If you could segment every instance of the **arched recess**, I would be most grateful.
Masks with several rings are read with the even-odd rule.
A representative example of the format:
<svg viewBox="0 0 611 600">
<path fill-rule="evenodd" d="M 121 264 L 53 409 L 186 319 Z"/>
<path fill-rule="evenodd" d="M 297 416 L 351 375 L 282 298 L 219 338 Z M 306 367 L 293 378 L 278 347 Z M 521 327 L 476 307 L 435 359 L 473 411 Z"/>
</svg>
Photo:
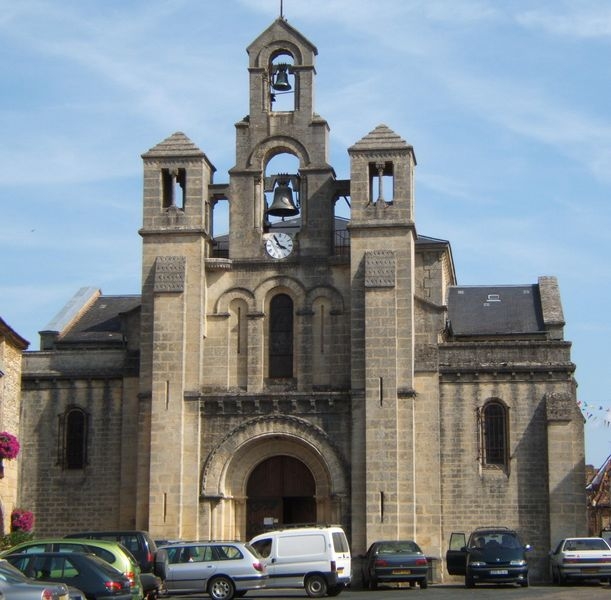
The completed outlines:
<svg viewBox="0 0 611 600">
<path fill-rule="evenodd" d="M 309 154 L 306 148 L 302 143 L 295 139 L 284 136 L 277 136 L 268 138 L 264 140 L 254 148 L 247 162 L 247 167 L 255 167 L 264 170 L 264 166 L 276 155 L 286 153 L 293 155 L 299 159 L 300 169 L 309 165 L 311 161 Z"/>
<path fill-rule="evenodd" d="M 255 302 L 256 307 L 261 313 L 265 313 L 269 303 L 270 295 L 280 293 L 286 293 L 292 297 L 296 312 L 302 311 L 304 307 L 303 300 L 306 295 L 305 287 L 297 280 L 289 277 L 281 276 L 271 277 L 265 280 L 254 290 Z"/>
<path fill-rule="evenodd" d="M 245 288 L 237 287 L 228 290 L 221 295 L 216 302 L 213 314 L 224 314 L 228 313 L 230 304 L 235 300 L 239 299 L 244 301 L 248 307 L 250 313 L 255 310 L 254 297 L 251 291 Z"/>
<path fill-rule="evenodd" d="M 281 455 L 293 457 L 302 462 L 311 473 L 315 483 L 316 519 L 320 522 L 338 522 L 348 525 L 349 507 L 348 495 L 349 491 L 348 468 L 338 449 L 327 434 L 317 426 L 301 418 L 284 415 L 252 418 L 231 431 L 209 455 L 203 468 L 202 479 L 203 521 L 210 523 L 209 530 L 199 534 L 213 538 L 224 536 L 245 540 L 247 516 L 246 512 L 247 488 L 250 475 L 257 465 L 270 458 Z"/>
</svg>

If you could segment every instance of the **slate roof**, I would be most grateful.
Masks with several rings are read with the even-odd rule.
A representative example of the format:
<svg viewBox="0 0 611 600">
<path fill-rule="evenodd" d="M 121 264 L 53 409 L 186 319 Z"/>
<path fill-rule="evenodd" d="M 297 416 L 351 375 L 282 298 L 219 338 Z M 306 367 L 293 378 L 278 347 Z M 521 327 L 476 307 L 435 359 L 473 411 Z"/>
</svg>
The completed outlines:
<svg viewBox="0 0 611 600">
<path fill-rule="evenodd" d="M 61 334 L 58 342 L 64 344 L 85 345 L 103 343 L 123 343 L 123 336 L 121 315 L 137 308 L 141 305 L 141 297 L 137 295 L 127 295 L 125 296 L 99 296 L 81 316 Z"/>
<path fill-rule="evenodd" d="M 522 335 L 545 334 L 538 284 L 531 285 L 499 286 L 454 286 L 449 288 L 448 303 L 448 324 L 451 334 L 456 336 Z"/>
<path fill-rule="evenodd" d="M 176 132 L 143 154 L 142 158 L 167 157 L 205 157 L 204 152 L 200 149 L 182 132 Z"/>
</svg>

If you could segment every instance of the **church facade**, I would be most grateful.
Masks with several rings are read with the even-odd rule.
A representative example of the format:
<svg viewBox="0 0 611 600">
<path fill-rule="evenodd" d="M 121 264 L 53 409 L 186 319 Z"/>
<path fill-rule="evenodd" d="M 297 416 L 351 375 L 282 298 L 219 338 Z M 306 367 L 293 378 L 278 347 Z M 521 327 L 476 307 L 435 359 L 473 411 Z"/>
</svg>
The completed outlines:
<svg viewBox="0 0 611 600">
<path fill-rule="evenodd" d="M 530 569 L 535 580 L 547 577 L 547 551 L 560 537 L 586 534 L 584 432 L 557 281 L 547 275 L 528 285 L 458 286 L 449 242 L 418 233 L 414 219 L 415 150 L 387 125 L 379 125 L 349 148 L 350 180 L 339 180 L 327 160 L 329 125 L 313 108 L 316 47 L 283 18 L 277 19 L 248 46 L 249 114 L 236 124 L 236 156 L 227 183 L 215 183 L 213 162 L 183 133 L 175 133 L 143 154 L 142 293 L 137 296 L 106 296 L 94 288 L 80 289 L 41 334 L 41 350 L 23 355 L 20 496 L 36 515 L 38 535 L 98 528 L 148 529 L 156 538 L 247 539 L 267 527 L 298 523 L 339 523 L 346 529 L 355 556 L 376 539 L 415 539 L 429 556 L 443 558 L 451 532 L 492 524 L 515 527 L 534 548 Z M 228 206 L 229 234 L 216 235 L 219 206 Z M 338 215 L 339 202 L 350 206 L 348 218 Z"/>
</svg>

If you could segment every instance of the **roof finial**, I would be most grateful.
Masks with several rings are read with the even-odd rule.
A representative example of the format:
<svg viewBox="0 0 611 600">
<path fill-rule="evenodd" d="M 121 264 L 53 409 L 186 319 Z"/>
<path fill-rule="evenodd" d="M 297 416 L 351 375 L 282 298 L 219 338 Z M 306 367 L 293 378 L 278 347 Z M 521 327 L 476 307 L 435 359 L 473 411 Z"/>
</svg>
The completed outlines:
<svg viewBox="0 0 611 600">
<path fill-rule="evenodd" d="M 280 18 L 282 19 L 284 18 L 283 11 L 283 0 L 280 0 Z"/>
</svg>

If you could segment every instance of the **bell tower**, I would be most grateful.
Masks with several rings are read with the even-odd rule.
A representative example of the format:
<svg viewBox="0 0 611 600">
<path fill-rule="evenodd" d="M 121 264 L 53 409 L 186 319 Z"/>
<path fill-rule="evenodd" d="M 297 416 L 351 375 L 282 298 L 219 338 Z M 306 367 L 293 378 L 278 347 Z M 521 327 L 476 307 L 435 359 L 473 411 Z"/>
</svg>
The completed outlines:
<svg viewBox="0 0 611 600">
<path fill-rule="evenodd" d="M 328 163 L 328 123 L 313 111 L 316 48 L 281 16 L 247 48 L 249 59 L 249 114 L 236 125 L 236 164 L 230 171 L 230 222 L 229 255 L 231 259 L 270 259 L 265 250 L 270 234 L 285 220 L 296 217 L 297 231 L 293 240 L 292 257 L 325 256 L 330 254 L 333 234 L 334 188 L 335 173 Z M 273 172 L 269 162 L 280 156 L 290 157 L 297 167 L 291 172 Z"/>
</svg>

